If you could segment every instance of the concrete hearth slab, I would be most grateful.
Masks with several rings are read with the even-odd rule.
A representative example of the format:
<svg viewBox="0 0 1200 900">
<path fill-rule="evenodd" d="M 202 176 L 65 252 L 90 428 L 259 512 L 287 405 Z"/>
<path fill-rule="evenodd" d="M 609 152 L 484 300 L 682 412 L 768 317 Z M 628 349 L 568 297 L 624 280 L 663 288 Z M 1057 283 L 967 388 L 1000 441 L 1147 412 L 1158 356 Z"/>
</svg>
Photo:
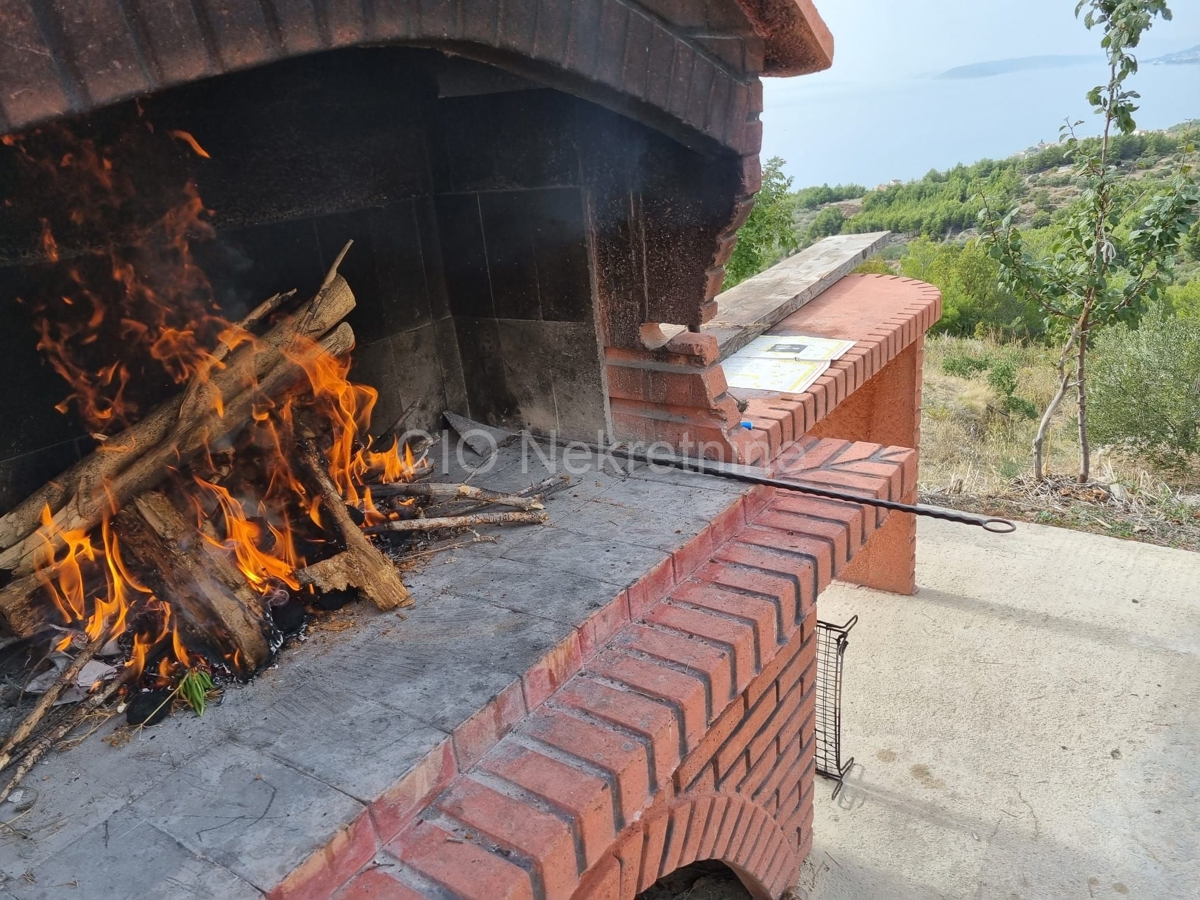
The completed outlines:
<svg viewBox="0 0 1200 900">
<path fill-rule="evenodd" d="M 830 800 L 830 783 L 818 779 L 813 851 L 802 875 L 800 896 L 815 900 L 925 900 L 929 898 L 1184 898 L 1200 894 L 1200 758 L 1200 554 L 1026 524 L 1012 537 L 992 537 L 978 530 L 921 519 L 918 543 L 918 595 L 909 599 L 836 584 L 819 598 L 819 617 L 837 622 L 859 615 L 846 655 L 843 746 L 856 764 L 836 802 Z"/>
<path fill-rule="evenodd" d="M 572 482 L 547 502 L 552 520 L 545 526 L 479 529 L 497 540 L 436 555 L 404 578 L 416 600 L 415 608 L 385 615 L 359 603 L 339 612 L 281 655 L 276 666 L 245 686 L 231 686 L 201 720 L 187 713 L 137 733 L 121 747 L 104 742 L 117 725 L 114 718 L 72 751 L 53 755 L 25 780 L 39 795 L 36 805 L 0 833 L 0 898 L 103 897 L 250 897 L 277 887 L 283 878 L 356 820 L 389 789 L 453 745 L 464 766 L 485 749 L 490 732 L 469 727 L 486 707 L 494 709 L 498 734 L 511 725 L 508 718 L 545 698 L 528 674 L 550 656 L 579 665 L 582 625 L 648 572 L 663 563 L 745 493 L 741 486 L 709 477 L 620 471 L 587 454 L 574 453 Z M 494 465 L 472 478 L 472 484 L 504 490 L 520 489 L 563 470 L 561 449 L 546 464 L 518 444 L 501 449 Z M 460 480 L 463 468 L 453 460 L 445 480 Z M 480 461 L 467 452 L 468 468 Z"/>
</svg>

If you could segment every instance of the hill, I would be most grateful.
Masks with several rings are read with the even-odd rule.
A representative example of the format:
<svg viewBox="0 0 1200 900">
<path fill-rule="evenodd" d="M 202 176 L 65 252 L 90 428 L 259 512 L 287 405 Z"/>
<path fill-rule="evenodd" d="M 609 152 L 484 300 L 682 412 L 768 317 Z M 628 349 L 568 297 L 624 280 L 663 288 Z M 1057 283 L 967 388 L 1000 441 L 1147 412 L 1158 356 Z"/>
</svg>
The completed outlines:
<svg viewBox="0 0 1200 900">
<path fill-rule="evenodd" d="M 936 76 L 940 79 L 969 79 L 990 77 L 1022 71 L 1068 67 L 1096 61 L 1099 57 L 1088 55 L 1081 56 L 1057 55 L 1047 55 L 981 62 L 953 68 Z"/>
<path fill-rule="evenodd" d="M 1009 339 L 1040 340 L 1046 327 L 1041 316 L 998 288 L 996 264 L 976 241 L 976 223 L 984 195 L 996 209 L 1015 210 L 1015 221 L 1028 227 L 1028 240 L 1048 245 L 1082 189 L 1064 144 L 1043 144 L 1001 160 L 984 160 L 943 171 L 931 171 L 921 179 L 887 184 L 868 191 L 857 185 L 819 186 L 791 193 L 793 222 L 802 247 L 831 234 L 889 230 L 895 235 L 884 256 L 868 263 L 870 271 L 899 273 L 933 283 L 944 291 L 945 312 L 935 331 L 958 335 L 993 334 Z M 1148 195 L 1176 174 L 1181 157 L 1200 131 L 1200 122 L 1189 122 L 1168 129 L 1116 137 L 1111 144 L 1111 155 L 1118 161 L 1124 190 Z M 1186 242 L 1177 269 L 1177 283 L 1168 291 L 1175 308 L 1200 316 L 1200 229 L 1198 225 Z"/>
<path fill-rule="evenodd" d="M 1200 45 L 1186 50 L 1149 60 L 1147 64 L 1154 65 L 1177 65 L 1200 64 Z"/>
<path fill-rule="evenodd" d="M 1071 171 L 1069 152 L 1064 143 L 1042 144 L 1001 160 L 986 159 L 942 171 L 932 170 L 922 178 L 906 182 L 895 182 L 866 191 L 852 185 L 803 189 L 796 194 L 798 207 L 803 209 L 797 220 L 801 232 L 832 203 L 844 204 L 841 232 L 864 232 L 884 230 L 942 240 L 973 231 L 983 195 L 996 206 L 1021 207 L 1020 217 L 1037 228 L 1051 225 L 1080 188 Z M 1167 130 L 1142 132 L 1114 138 L 1111 152 L 1119 163 L 1125 179 L 1145 189 L 1168 177 L 1185 147 L 1200 133 L 1199 123 L 1183 123 Z M 861 207 L 851 214 L 849 200 L 861 200 Z M 1085 146 L 1096 139 L 1084 139 Z"/>
</svg>

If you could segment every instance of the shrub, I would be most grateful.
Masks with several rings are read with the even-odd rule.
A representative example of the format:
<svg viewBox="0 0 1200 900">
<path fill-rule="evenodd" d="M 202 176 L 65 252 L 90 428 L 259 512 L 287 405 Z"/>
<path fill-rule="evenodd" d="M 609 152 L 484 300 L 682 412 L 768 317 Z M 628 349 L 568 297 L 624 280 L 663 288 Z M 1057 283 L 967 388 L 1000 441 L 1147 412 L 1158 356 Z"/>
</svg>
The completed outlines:
<svg viewBox="0 0 1200 900">
<path fill-rule="evenodd" d="M 855 274 L 877 274 L 890 275 L 894 273 L 883 256 L 878 254 L 866 260 L 853 270 Z"/>
<path fill-rule="evenodd" d="M 1148 317 L 1136 331 L 1122 325 L 1101 333 L 1096 339 L 1089 389 L 1091 401 L 1091 436 L 1097 443 L 1127 447 L 1143 455 L 1154 464 L 1168 471 L 1186 470 L 1200 458 L 1200 323 L 1160 313 Z"/>
<path fill-rule="evenodd" d="M 1172 285 L 1167 290 L 1167 296 L 1175 314 L 1181 318 L 1200 323 L 1200 278 L 1183 284 Z"/>
<path fill-rule="evenodd" d="M 1016 367 L 1011 361 L 1001 360 L 992 364 L 988 373 L 987 380 L 990 387 L 997 393 L 1004 408 L 1007 412 L 1019 415 L 1025 418 L 1037 418 L 1037 409 L 1031 402 L 1015 395 L 1018 384 Z"/>
<path fill-rule="evenodd" d="M 806 233 L 806 243 L 813 243 L 822 238 L 838 234 L 842 231 L 845 220 L 844 213 L 836 206 L 828 206 L 820 211 L 810 225 Z"/>
<path fill-rule="evenodd" d="M 834 202 L 862 197 L 867 192 L 865 186 L 854 184 L 840 184 L 833 187 L 826 184 L 819 186 L 805 188 L 796 192 L 796 203 L 800 208 L 814 210 L 826 204 Z"/>
<path fill-rule="evenodd" d="M 942 362 L 942 369 L 944 373 L 952 376 L 964 378 L 972 378 L 981 373 L 988 370 L 990 363 L 989 359 L 969 356 L 947 356 Z"/>
<path fill-rule="evenodd" d="M 935 242 L 925 237 L 909 242 L 907 254 L 901 259 L 901 271 L 905 276 L 928 282 L 939 288 L 943 297 L 943 315 L 932 331 L 968 337 L 979 333 L 996 333 L 1007 338 L 1029 338 L 1039 336 L 1043 330 L 1041 316 L 1034 307 L 1023 304 L 998 286 L 998 264 L 976 240 L 963 245 Z"/>
</svg>

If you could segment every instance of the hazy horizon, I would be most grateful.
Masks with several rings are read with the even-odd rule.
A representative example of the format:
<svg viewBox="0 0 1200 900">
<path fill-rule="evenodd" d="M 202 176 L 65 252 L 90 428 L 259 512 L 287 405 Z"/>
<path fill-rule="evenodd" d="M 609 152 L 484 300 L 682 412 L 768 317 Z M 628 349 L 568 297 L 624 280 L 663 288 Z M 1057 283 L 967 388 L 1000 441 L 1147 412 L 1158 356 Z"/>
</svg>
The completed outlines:
<svg viewBox="0 0 1200 900">
<path fill-rule="evenodd" d="M 1084 119 L 1083 132 L 1094 131 L 1085 93 L 1107 77 L 1097 30 L 1089 31 L 1073 16 L 1075 0 L 973 0 L 972 4 L 949 5 L 939 0 L 911 0 L 901 8 L 888 0 L 857 0 L 840 3 L 816 1 L 836 40 L 835 63 L 829 71 L 794 79 L 766 79 L 763 158 L 782 156 L 797 186 L 855 181 L 869 187 L 896 178 L 907 179 L 984 157 L 1003 158 L 1044 140 L 1054 141 L 1065 118 Z M 1143 128 L 1163 128 L 1200 115 L 1200 65 L 1144 66 L 1130 83 L 1143 94 L 1137 125 Z M 1200 45 L 1200 4 L 1175 1 L 1173 22 L 1157 22 L 1137 51 L 1143 61 Z M 1095 61 L 967 79 L 938 78 L 948 70 L 990 62 L 1040 56 L 1092 57 Z"/>
</svg>

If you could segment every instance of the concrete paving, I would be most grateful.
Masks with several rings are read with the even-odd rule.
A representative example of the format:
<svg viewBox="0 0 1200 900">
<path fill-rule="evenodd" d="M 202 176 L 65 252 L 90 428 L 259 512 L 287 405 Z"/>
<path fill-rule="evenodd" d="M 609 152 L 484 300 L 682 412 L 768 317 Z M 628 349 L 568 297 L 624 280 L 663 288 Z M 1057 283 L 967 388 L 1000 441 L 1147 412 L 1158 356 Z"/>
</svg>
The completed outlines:
<svg viewBox="0 0 1200 900">
<path fill-rule="evenodd" d="M 845 661 L 843 748 L 856 762 L 838 799 L 831 801 L 831 782 L 817 780 L 815 844 L 796 893 L 807 900 L 925 900 L 929 898 L 1200 898 L 1200 555 L 1024 523 L 1013 537 L 997 537 L 973 529 L 923 519 L 918 530 L 918 596 L 899 597 L 837 584 L 819 598 L 819 617 L 838 623 L 858 614 Z"/>
</svg>

